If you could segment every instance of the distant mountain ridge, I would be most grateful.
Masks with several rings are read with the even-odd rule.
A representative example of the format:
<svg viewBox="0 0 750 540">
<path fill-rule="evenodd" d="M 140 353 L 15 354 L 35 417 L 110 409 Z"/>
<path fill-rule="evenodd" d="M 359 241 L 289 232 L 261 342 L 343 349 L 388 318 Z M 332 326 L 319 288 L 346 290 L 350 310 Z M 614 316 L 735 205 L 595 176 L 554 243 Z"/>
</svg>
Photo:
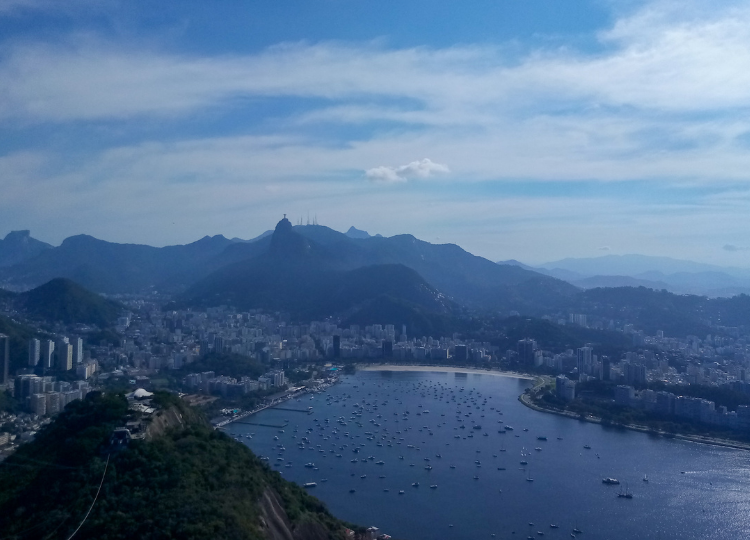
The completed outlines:
<svg viewBox="0 0 750 540">
<path fill-rule="evenodd" d="M 301 237 L 315 244 L 314 254 L 318 263 L 325 263 L 329 270 L 344 272 L 375 265 L 402 265 L 415 271 L 428 285 L 458 304 L 486 310 L 517 311 L 531 314 L 545 311 L 549 305 L 562 306 L 577 289 L 565 282 L 522 268 L 497 265 L 483 258 L 475 256 L 452 244 L 437 245 L 419 240 L 410 235 L 400 235 L 388 238 L 374 236 L 350 227 L 348 235 L 320 225 L 293 225 L 288 227 Z M 223 268 L 262 256 L 272 249 L 272 236 L 265 233 L 250 241 L 231 240 L 222 236 L 206 237 L 191 244 L 159 248 L 134 244 L 117 244 L 82 235 L 68 238 L 58 247 L 49 249 L 19 264 L 0 269 L 0 286 L 16 290 L 30 289 L 57 277 L 70 279 L 93 291 L 111 294 L 140 292 L 155 290 L 170 293 L 181 293 Z M 301 249 L 306 249 L 303 241 L 295 239 Z"/>
<path fill-rule="evenodd" d="M 663 274 L 717 272 L 743 278 L 750 277 L 750 269 L 727 267 L 665 257 L 661 257 L 632 254 L 625 255 L 607 255 L 591 258 L 568 258 L 539 265 L 540 268 L 551 269 L 558 268 L 589 276 L 594 275 L 624 275 L 633 276 L 653 271 Z"/>
<path fill-rule="evenodd" d="M 261 308 L 286 311 L 296 317 L 304 319 L 324 318 L 337 315 L 344 317 L 351 316 L 360 309 L 374 305 L 392 306 L 394 302 L 400 302 L 411 310 L 420 310 L 431 315 L 450 314 L 459 308 L 432 287 L 415 271 L 401 264 L 380 264 L 348 268 L 342 265 L 338 252 L 302 234 L 285 218 L 279 222 L 265 250 L 252 257 L 226 266 L 212 273 L 189 288 L 179 299 L 179 303 L 203 306 L 230 304 L 242 309 Z M 331 230 L 311 229 L 311 236 L 324 237 Z M 399 325 L 399 320 L 389 321 Z"/>
<path fill-rule="evenodd" d="M 0 240 L 0 267 L 6 267 L 21 263 L 36 256 L 53 247 L 49 244 L 32 238 L 29 230 L 22 230 L 9 232 L 4 239 Z"/>
<path fill-rule="evenodd" d="M 13 306 L 30 318 L 50 322 L 60 322 L 64 324 L 83 324 L 94 325 L 103 328 L 113 325 L 125 308 L 119 303 L 105 298 L 82 287 L 73 281 L 63 278 L 56 278 L 34 289 L 21 293 L 8 293 L 4 291 L 4 298 L 12 302 Z"/>
<path fill-rule="evenodd" d="M 359 239 L 363 239 L 373 237 L 366 231 L 357 229 L 352 225 L 345 234 L 351 238 Z M 379 234 L 375 235 L 375 237 L 383 237 Z"/>
<path fill-rule="evenodd" d="M 726 267 L 669 258 L 638 255 L 607 255 L 599 257 L 578 259 L 572 258 L 542 264 L 538 267 L 529 266 L 514 260 L 498 263 L 515 265 L 551 276 L 585 289 L 600 287 L 642 286 L 656 290 L 664 289 L 676 294 L 693 294 L 714 297 L 733 296 L 739 294 L 750 294 L 750 269 Z"/>
<path fill-rule="evenodd" d="M 192 279 L 192 274 L 235 242 L 220 235 L 212 237 L 207 236 L 190 244 L 159 248 L 135 244 L 119 244 L 103 241 L 87 235 L 79 235 L 65 239 L 59 247 L 45 250 L 38 255 L 13 266 L 0 268 L 0 287 L 24 288 L 29 289 L 58 277 L 68 278 L 91 290 L 106 293 L 140 292 L 161 285 L 168 289 L 174 284 Z"/>
</svg>

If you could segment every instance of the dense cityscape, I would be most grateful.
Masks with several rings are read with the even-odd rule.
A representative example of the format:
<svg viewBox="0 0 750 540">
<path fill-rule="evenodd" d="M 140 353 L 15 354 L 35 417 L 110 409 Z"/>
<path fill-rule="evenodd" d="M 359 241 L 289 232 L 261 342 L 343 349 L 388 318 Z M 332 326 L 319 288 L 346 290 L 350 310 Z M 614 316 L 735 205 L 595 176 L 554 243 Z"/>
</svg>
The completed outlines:
<svg viewBox="0 0 750 540">
<path fill-rule="evenodd" d="M 84 343 L 84 338 L 96 328 L 68 329 L 74 339 L 60 334 L 48 339 L 30 339 L 26 366 L 7 379 L 6 387 L 23 408 L 18 414 L 3 412 L 3 433 L 0 440 L 5 455 L 19 442 L 26 441 L 71 401 L 84 398 L 89 391 L 106 389 L 116 382 L 130 389 L 166 387 L 189 394 L 200 393 L 228 398 L 288 387 L 284 371 L 325 372 L 323 365 L 376 362 L 475 367 L 557 375 L 556 395 L 565 400 L 575 400 L 576 383 L 599 380 L 618 384 L 612 403 L 743 431 L 750 430 L 748 404 L 730 410 L 709 400 L 645 388 L 650 383 L 660 382 L 670 386 L 707 385 L 750 395 L 746 374 L 750 357 L 750 343 L 738 328 L 720 328 L 721 336 L 665 337 L 662 331 L 650 337 L 627 322 L 617 329 L 613 320 L 607 325 L 631 339 L 634 346 L 618 359 L 599 354 L 594 346 L 551 352 L 531 338 L 519 340 L 515 349 L 502 350 L 489 342 L 463 340 L 458 336 L 410 336 L 406 325 L 380 324 L 342 328 L 334 322 L 312 321 L 307 324 L 291 324 L 286 316 L 255 310 L 240 312 L 227 306 L 200 310 L 164 311 L 146 300 L 130 300 L 128 311 L 121 313 L 116 325 L 117 342 Z M 200 359 L 218 354 L 229 354 L 249 358 L 266 371 L 260 376 L 245 374 L 235 377 L 209 370 L 194 373 L 190 366 Z M 558 318 L 554 324 L 587 326 L 586 314 L 570 314 L 568 318 Z M 161 374 L 179 373 L 176 384 L 168 384 Z M 5 369 L 10 359 L 6 346 Z M 308 386 L 316 383 L 311 379 L 303 382 Z"/>
<path fill-rule="evenodd" d="M 750 536 L 750 193 L 748 189 L 750 0 L 725 3 L 579 0 L 460 2 L 453 0 L 204 2 L 0 0 L 0 540 L 476 540 L 561 539 L 744 540 Z"/>
</svg>

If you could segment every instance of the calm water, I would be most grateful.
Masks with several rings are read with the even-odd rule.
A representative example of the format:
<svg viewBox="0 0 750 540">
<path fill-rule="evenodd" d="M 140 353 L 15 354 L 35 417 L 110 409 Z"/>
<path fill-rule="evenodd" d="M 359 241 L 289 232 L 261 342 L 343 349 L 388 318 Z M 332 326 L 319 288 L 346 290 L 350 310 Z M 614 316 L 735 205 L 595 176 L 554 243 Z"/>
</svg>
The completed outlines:
<svg viewBox="0 0 750 540">
<path fill-rule="evenodd" d="M 290 481 L 318 483 L 310 492 L 327 503 L 330 510 L 340 518 L 366 526 L 375 525 L 392 536 L 410 540 L 500 538 L 504 539 L 537 538 L 570 538 L 573 528 L 581 529 L 578 538 L 601 539 L 659 538 L 664 539 L 750 539 L 750 452 L 653 437 L 640 433 L 603 428 L 597 425 L 530 410 L 516 400 L 529 381 L 487 375 L 405 372 L 359 372 L 322 394 L 286 403 L 286 407 L 304 409 L 313 405 L 313 414 L 275 410 L 265 411 L 247 420 L 269 424 L 289 423 L 282 434 L 278 428 L 234 423 L 227 432 L 237 435 L 259 455 L 269 457 L 271 465 Z M 620 479 L 621 486 L 606 486 L 601 481 L 604 476 Z M 627 485 L 634 498 L 618 498 L 617 493 Z M 506 424 L 515 429 L 504 434 L 498 433 Z M 304 467 L 314 462 L 316 469 Z"/>
</svg>

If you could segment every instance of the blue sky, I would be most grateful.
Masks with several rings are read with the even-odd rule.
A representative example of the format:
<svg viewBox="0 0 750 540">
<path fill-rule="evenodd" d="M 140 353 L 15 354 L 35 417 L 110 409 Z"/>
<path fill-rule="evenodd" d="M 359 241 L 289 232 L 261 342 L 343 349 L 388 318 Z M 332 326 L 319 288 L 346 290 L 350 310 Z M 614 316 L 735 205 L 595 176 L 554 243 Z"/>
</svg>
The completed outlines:
<svg viewBox="0 0 750 540">
<path fill-rule="evenodd" d="M 193 2 L 6 0 L 0 3 L 0 235 L 19 228 L 52 243 L 83 232 L 112 241 L 162 245 L 190 242 L 208 233 L 250 238 L 273 226 L 284 212 L 293 218 L 316 214 L 320 223 L 345 231 L 350 225 L 386 235 L 409 233 L 432 242 L 451 242 L 493 260 L 515 258 L 531 264 L 560 258 L 632 253 L 669 256 L 734 266 L 750 267 L 750 2 L 737 2 L 561 0 L 476 1 L 304 0 Z"/>
</svg>

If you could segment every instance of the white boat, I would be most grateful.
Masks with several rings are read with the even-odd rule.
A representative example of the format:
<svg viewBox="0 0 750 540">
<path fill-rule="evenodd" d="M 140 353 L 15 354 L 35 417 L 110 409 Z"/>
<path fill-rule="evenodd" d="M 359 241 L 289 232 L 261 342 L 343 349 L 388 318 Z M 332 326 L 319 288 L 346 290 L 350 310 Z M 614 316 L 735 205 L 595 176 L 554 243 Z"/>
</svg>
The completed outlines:
<svg viewBox="0 0 750 540">
<path fill-rule="evenodd" d="M 310 488 L 315 487 L 318 485 L 314 482 L 310 482 L 303 484 L 304 489 L 305 488 Z"/>
</svg>

